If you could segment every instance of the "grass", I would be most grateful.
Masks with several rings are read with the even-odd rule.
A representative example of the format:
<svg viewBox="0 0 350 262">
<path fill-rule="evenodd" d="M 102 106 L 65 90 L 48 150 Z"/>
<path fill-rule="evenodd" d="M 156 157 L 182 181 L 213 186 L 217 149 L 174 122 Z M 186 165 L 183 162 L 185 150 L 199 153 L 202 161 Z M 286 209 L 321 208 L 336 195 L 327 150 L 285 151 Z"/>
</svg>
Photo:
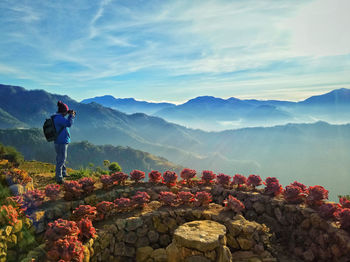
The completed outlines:
<svg viewBox="0 0 350 262">
<path fill-rule="evenodd" d="M 75 180 L 85 177 L 91 177 L 98 178 L 103 174 L 109 173 L 108 172 L 101 169 L 99 170 L 95 170 L 92 168 L 81 168 L 78 170 L 76 170 L 71 173 L 70 174 L 70 180 L 74 179 Z"/>
<path fill-rule="evenodd" d="M 24 162 L 20 164 L 19 169 L 25 170 L 26 171 L 30 174 L 35 174 L 50 173 L 54 173 L 55 171 L 55 165 L 53 164 L 36 161 L 24 161 Z M 76 171 L 70 168 L 67 168 L 68 175 Z"/>
</svg>

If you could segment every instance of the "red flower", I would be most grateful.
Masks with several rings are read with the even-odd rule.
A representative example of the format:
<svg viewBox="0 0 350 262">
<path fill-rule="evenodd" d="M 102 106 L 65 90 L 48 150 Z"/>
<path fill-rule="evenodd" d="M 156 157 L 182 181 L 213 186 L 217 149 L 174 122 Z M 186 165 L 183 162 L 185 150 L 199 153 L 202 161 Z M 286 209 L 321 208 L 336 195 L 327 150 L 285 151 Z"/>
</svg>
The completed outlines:
<svg viewBox="0 0 350 262">
<path fill-rule="evenodd" d="M 128 198 L 119 198 L 114 200 L 114 204 L 116 205 L 119 210 L 123 210 L 128 209 L 132 206 L 131 200 Z"/>
<path fill-rule="evenodd" d="M 63 187 L 64 185 L 64 193 L 65 191 L 64 199 L 67 200 L 73 200 L 78 199 L 81 197 L 82 193 L 82 186 L 78 181 L 74 181 L 74 180 L 72 181 L 65 181 Z"/>
<path fill-rule="evenodd" d="M 215 175 L 212 171 L 204 170 L 202 173 L 202 182 L 203 180 L 205 184 L 209 184 L 213 183 L 213 181 L 216 177 L 216 173 Z"/>
<path fill-rule="evenodd" d="M 72 216 L 72 220 L 78 221 L 82 219 L 83 218 L 88 218 L 92 220 L 94 219 L 97 213 L 96 208 L 89 205 L 80 205 L 73 211 Z"/>
<path fill-rule="evenodd" d="M 13 206 L 9 205 L 3 205 L 0 210 L 0 223 L 1 221 L 4 227 L 7 224 L 14 226 L 18 221 L 18 213 L 16 209 Z"/>
<path fill-rule="evenodd" d="M 165 171 L 163 175 L 163 182 L 169 187 L 176 185 L 177 177 L 178 177 L 176 173 L 172 171 Z"/>
<path fill-rule="evenodd" d="M 58 240 L 68 236 L 78 236 L 80 232 L 79 228 L 77 226 L 76 222 L 62 219 L 58 219 L 53 222 L 50 222 L 47 229 L 45 233 L 45 237 L 51 244 Z"/>
<path fill-rule="evenodd" d="M 225 204 L 225 208 L 231 210 L 232 210 L 238 213 L 244 210 L 245 208 L 244 204 L 239 200 L 231 195 L 229 195 L 227 199 L 222 202 Z"/>
<path fill-rule="evenodd" d="M 325 219 L 330 219 L 335 218 L 335 213 L 340 207 L 340 205 L 339 204 L 329 203 L 325 203 L 320 206 L 318 211 L 321 217 L 323 217 Z"/>
<path fill-rule="evenodd" d="M 259 186 L 262 184 L 262 180 L 260 176 L 252 174 L 250 175 L 249 176 L 247 180 L 247 185 L 252 186 L 254 187 Z"/>
<path fill-rule="evenodd" d="M 102 175 L 100 178 L 101 183 L 103 184 L 103 188 L 107 189 L 108 188 L 112 186 L 113 184 L 113 180 L 111 176 L 109 175 Z"/>
<path fill-rule="evenodd" d="M 23 194 L 23 200 L 25 205 L 28 210 L 32 210 L 36 208 L 42 204 L 44 200 L 45 196 L 45 192 L 41 190 L 37 189 L 35 189 L 33 190 L 27 191 L 27 192 Z"/>
<path fill-rule="evenodd" d="M 195 177 L 196 175 L 196 170 L 186 168 L 182 170 L 180 174 L 181 178 L 185 180 L 187 184 L 191 184 L 191 179 Z"/>
<path fill-rule="evenodd" d="M 115 204 L 111 202 L 107 201 L 102 201 L 96 205 L 97 214 L 97 218 L 98 220 L 102 220 L 107 217 L 111 216 L 112 212 L 115 207 Z"/>
<path fill-rule="evenodd" d="M 305 195 L 300 187 L 292 184 L 287 186 L 283 192 L 283 195 L 285 199 L 288 203 L 291 203 L 298 204 L 303 202 L 305 198 Z"/>
<path fill-rule="evenodd" d="M 173 206 L 175 203 L 176 205 L 176 197 L 177 197 L 174 193 L 166 191 L 164 192 L 160 192 L 159 198 L 161 202 L 162 202 L 166 205 Z"/>
<path fill-rule="evenodd" d="M 239 185 L 237 186 L 240 187 L 240 185 L 245 184 L 247 182 L 247 178 L 244 176 L 239 174 L 235 174 L 233 178 L 233 182 L 231 182 L 235 185 Z"/>
<path fill-rule="evenodd" d="M 129 176 L 128 175 L 128 174 L 121 172 L 116 172 L 112 174 L 111 173 L 111 177 L 114 182 L 114 183 L 122 185 L 125 185 L 125 183 Z"/>
<path fill-rule="evenodd" d="M 267 177 L 264 184 L 266 185 L 265 189 L 265 193 L 268 194 L 276 196 L 282 193 L 283 192 L 283 188 L 282 187 L 279 183 L 279 180 L 277 178 L 273 177 Z"/>
<path fill-rule="evenodd" d="M 350 233 L 350 208 L 340 208 L 335 213 L 336 218 L 339 219 L 340 224 L 342 229 L 349 231 Z"/>
<path fill-rule="evenodd" d="M 45 187 L 45 195 L 51 199 L 49 200 L 56 200 L 60 192 L 60 185 L 54 184 L 50 184 Z"/>
<path fill-rule="evenodd" d="M 94 191 L 94 187 L 95 181 L 91 178 L 87 177 L 83 177 L 85 178 L 82 178 L 78 181 L 81 186 L 82 190 L 83 190 L 83 194 L 87 195 L 92 193 Z"/>
<path fill-rule="evenodd" d="M 161 176 L 163 175 L 158 171 L 153 170 L 153 172 L 152 170 L 149 174 L 149 181 L 153 183 L 160 183 L 160 182 L 162 178 Z"/>
<path fill-rule="evenodd" d="M 180 191 L 177 196 L 178 196 L 178 197 L 180 204 L 189 204 L 194 201 L 194 195 L 190 192 Z"/>
<path fill-rule="evenodd" d="M 76 238 L 78 237 L 70 236 L 69 237 L 62 239 L 57 240 L 47 254 L 47 258 L 51 261 L 60 261 L 69 262 L 73 261 L 78 262 L 83 262 L 84 256 L 84 251 L 82 243 Z"/>
<path fill-rule="evenodd" d="M 146 192 L 142 192 L 138 191 L 132 198 L 132 202 L 136 205 L 139 206 L 143 206 L 148 203 L 150 202 L 150 197 Z"/>
<path fill-rule="evenodd" d="M 133 170 L 130 174 L 131 180 L 135 181 L 135 183 L 137 183 L 141 180 L 145 178 L 145 172 L 138 170 Z"/>
<path fill-rule="evenodd" d="M 195 201 L 198 206 L 208 206 L 211 201 L 212 201 L 212 197 L 210 193 L 203 191 L 201 192 L 197 192 L 195 196 Z"/>
<path fill-rule="evenodd" d="M 78 222 L 78 226 L 80 230 L 79 237 L 82 241 L 85 241 L 91 238 L 97 237 L 96 236 L 96 231 L 92 224 L 91 220 L 87 218 L 83 218 Z"/>
<path fill-rule="evenodd" d="M 327 191 L 324 187 L 317 185 L 315 186 L 310 186 L 307 191 L 307 196 L 306 201 L 308 205 L 313 206 L 320 206 L 326 198 L 327 200 L 328 198 L 328 189 Z"/>
<path fill-rule="evenodd" d="M 343 209 L 344 208 L 350 208 L 350 200 L 345 197 L 339 197 L 339 201 Z"/>
<path fill-rule="evenodd" d="M 302 191 L 302 192 L 306 192 L 307 186 L 297 181 L 294 181 L 291 185 L 299 187 Z"/>
<path fill-rule="evenodd" d="M 231 177 L 228 175 L 221 173 L 218 175 L 217 175 L 216 179 L 218 184 L 223 185 L 228 185 L 230 182 Z"/>
</svg>

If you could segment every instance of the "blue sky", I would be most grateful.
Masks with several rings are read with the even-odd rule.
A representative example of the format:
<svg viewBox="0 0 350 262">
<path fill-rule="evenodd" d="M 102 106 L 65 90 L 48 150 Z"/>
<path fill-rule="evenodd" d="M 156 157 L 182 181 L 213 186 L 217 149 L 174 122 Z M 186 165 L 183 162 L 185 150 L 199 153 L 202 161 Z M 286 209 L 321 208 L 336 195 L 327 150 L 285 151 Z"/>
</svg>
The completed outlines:
<svg viewBox="0 0 350 262">
<path fill-rule="evenodd" d="M 225 98 L 229 97 L 291 100 L 295 101 L 338 88 L 350 88 L 350 15 L 350 0 L 306 0 L 302 1 L 248 0 L 215 1 L 201 0 L 156 0 L 98 0 L 94 1 L 72 0 L 51 1 L 47 0 L 1 0 L 0 5 L 0 83 L 23 86 L 28 89 L 44 89 L 52 93 L 66 94 L 79 101 L 85 98 L 108 94 L 118 97 L 133 97 L 140 100 L 182 102 L 197 96 L 208 95 Z"/>
</svg>

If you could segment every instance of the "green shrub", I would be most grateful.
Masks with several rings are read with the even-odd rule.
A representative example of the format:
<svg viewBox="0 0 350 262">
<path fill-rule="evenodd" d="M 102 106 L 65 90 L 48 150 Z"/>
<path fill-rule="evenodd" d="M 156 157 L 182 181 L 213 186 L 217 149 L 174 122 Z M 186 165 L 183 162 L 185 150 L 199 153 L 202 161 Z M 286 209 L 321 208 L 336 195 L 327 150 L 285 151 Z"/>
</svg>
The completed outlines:
<svg viewBox="0 0 350 262">
<path fill-rule="evenodd" d="M 108 166 L 110 167 L 108 167 L 111 173 L 120 172 L 122 172 L 122 168 L 120 166 L 117 162 L 113 162 Z"/>
<path fill-rule="evenodd" d="M 6 159 L 10 162 L 15 166 L 18 167 L 24 160 L 24 156 L 13 147 L 9 146 L 5 146 L 0 143 L 0 159 Z"/>
</svg>

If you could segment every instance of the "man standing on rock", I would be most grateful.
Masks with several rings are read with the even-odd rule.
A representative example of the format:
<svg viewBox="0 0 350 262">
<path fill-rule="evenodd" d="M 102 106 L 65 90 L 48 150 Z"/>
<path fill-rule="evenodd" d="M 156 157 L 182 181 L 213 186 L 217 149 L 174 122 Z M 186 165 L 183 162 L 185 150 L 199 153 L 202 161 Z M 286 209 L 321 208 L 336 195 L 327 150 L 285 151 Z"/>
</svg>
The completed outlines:
<svg viewBox="0 0 350 262">
<path fill-rule="evenodd" d="M 71 127 L 73 123 L 73 119 L 75 118 L 75 111 L 69 110 L 68 106 L 61 101 L 58 101 L 57 105 L 58 107 L 57 113 L 53 117 L 55 128 L 57 133 L 57 137 L 55 141 L 56 161 L 56 173 L 55 178 L 57 183 L 62 184 L 64 177 L 68 177 L 65 164 L 67 157 L 67 153 L 68 145 L 70 142 L 70 136 L 69 127 Z M 68 118 L 64 117 L 68 114 Z"/>
</svg>

